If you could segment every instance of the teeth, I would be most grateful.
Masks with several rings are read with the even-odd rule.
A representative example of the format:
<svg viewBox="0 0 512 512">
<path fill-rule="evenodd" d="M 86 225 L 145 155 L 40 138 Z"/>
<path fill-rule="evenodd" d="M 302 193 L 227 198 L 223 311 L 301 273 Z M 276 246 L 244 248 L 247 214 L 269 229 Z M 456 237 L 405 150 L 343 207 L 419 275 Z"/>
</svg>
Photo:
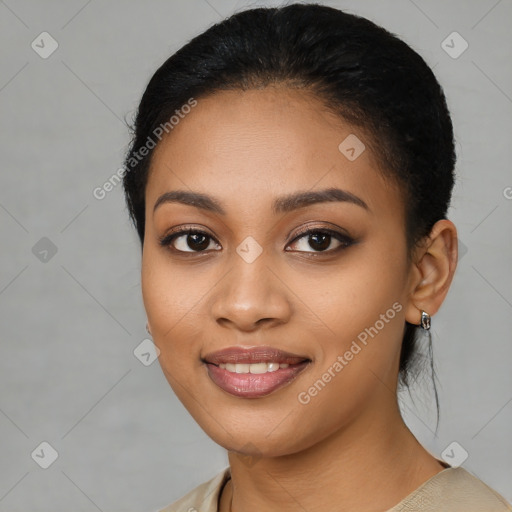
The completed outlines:
<svg viewBox="0 0 512 512">
<path fill-rule="evenodd" d="M 219 367 L 233 373 L 245 374 L 249 373 L 254 374 L 263 374 L 269 372 L 274 372 L 281 368 L 286 368 L 290 365 L 286 363 L 268 362 L 270 363 L 262 362 L 258 362 L 260 363 L 245 364 L 220 363 Z"/>
</svg>

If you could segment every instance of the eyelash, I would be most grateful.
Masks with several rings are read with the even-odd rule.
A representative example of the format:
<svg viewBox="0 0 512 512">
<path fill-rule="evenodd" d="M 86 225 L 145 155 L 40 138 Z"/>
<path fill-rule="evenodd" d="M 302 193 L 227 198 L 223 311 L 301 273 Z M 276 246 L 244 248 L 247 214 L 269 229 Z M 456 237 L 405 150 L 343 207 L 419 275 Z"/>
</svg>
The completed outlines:
<svg viewBox="0 0 512 512">
<path fill-rule="evenodd" d="M 335 248 L 322 251 L 294 251 L 314 255 L 331 254 L 347 248 L 356 241 L 347 235 L 338 232 L 327 228 L 305 228 L 297 233 L 292 241 L 288 245 L 295 243 L 298 240 L 312 234 L 321 234 L 330 236 L 339 241 L 341 245 Z M 182 251 L 171 246 L 174 240 L 185 235 L 204 235 L 216 243 L 220 245 L 218 241 L 206 232 L 195 228 L 186 228 L 176 232 L 167 234 L 159 238 L 159 243 L 162 247 L 166 247 L 175 253 L 189 255 L 204 253 L 208 251 Z"/>
</svg>

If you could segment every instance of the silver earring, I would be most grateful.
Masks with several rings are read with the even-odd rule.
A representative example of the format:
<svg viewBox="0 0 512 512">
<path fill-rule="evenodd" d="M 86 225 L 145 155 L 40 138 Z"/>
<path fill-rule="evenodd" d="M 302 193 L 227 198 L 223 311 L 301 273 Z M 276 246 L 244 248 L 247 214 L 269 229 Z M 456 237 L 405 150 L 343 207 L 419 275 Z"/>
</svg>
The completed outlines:
<svg viewBox="0 0 512 512">
<path fill-rule="evenodd" d="M 151 333 L 149 329 L 148 323 L 146 323 L 146 330 L 149 335 L 151 335 Z"/>
<path fill-rule="evenodd" d="M 431 326 L 431 316 L 427 313 L 424 311 L 422 311 L 421 314 L 421 324 L 420 322 L 421 327 L 425 330 L 429 330 Z"/>
</svg>

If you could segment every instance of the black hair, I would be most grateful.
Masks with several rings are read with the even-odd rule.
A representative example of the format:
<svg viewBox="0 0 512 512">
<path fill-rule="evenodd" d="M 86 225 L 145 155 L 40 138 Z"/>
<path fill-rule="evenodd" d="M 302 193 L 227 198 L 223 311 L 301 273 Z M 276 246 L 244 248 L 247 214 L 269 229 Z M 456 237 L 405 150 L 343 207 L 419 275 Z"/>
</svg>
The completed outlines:
<svg viewBox="0 0 512 512">
<path fill-rule="evenodd" d="M 426 62 L 402 40 L 367 19 L 319 4 L 291 4 L 280 7 L 248 9 L 237 13 L 213 26 L 194 38 L 165 61 L 152 77 L 142 97 L 134 123 L 132 141 L 125 160 L 124 188 L 128 210 L 139 236 L 142 250 L 145 227 L 145 192 L 153 149 L 148 144 L 155 134 L 172 129 L 171 117 L 179 114 L 184 106 L 221 90 L 246 90 L 278 85 L 309 91 L 324 103 L 326 108 L 363 131 L 380 164 L 380 171 L 398 184 L 403 193 L 406 216 L 405 230 L 409 257 L 417 243 L 428 235 L 435 222 L 446 217 L 454 181 L 455 151 L 452 125 L 443 90 Z M 406 322 L 401 349 L 399 373 L 401 385 L 409 387 L 410 379 L 418 369 L 417 326 Z M 430 357 L 438 415 L 439 410 L 433 361 Z"/>
</svg>

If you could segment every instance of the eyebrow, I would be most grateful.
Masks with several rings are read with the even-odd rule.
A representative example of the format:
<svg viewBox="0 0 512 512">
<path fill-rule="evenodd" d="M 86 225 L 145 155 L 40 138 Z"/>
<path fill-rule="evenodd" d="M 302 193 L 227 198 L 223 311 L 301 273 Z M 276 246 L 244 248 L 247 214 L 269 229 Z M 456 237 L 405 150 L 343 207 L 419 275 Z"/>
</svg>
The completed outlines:
<svg viewBox="0 0 512 512">
<path fill-rule="evenodd" d="M 332 202 L 348 202 L 359 206 L 369 211 L 368 205 L 359 197 L 345 190 L 337 188 L 329 188 L 318 191 L 301 191 L 276 198 L 273 202 L 272 207 L 273 214 L 286 213 L 317 203 Z M 226 215 L 226 211 L 216 199 L 206 194 L 195 192 L 180 190 L 163 193 L 157 200 L 153 208 L 153 214 L 161 204 L 170 203 L 179 203 L 196 207 L 204 210 L 222 215 Z"/>
</svg>

